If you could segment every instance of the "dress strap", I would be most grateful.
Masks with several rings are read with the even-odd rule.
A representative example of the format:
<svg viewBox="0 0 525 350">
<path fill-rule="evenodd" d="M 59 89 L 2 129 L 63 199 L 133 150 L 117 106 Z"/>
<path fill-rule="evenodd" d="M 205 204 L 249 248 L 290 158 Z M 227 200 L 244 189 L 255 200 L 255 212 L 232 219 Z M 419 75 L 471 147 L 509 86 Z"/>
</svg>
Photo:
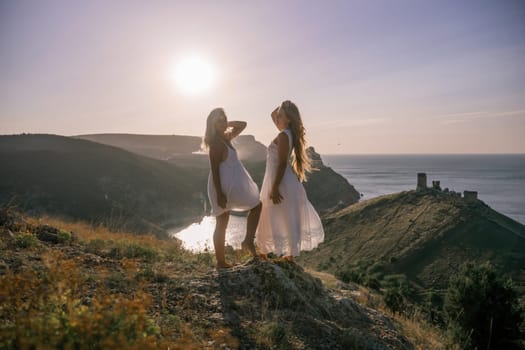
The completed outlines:
<svg viewBox="0 0 525 350">
<path fill-rule="evenodd" d="M 232 151 L 236 151 L 231 144 L 231 140 L 229 145 L 224 139 L 220 139 L 227 148 L 229 152 L 230 148 Z"/>
</svg>

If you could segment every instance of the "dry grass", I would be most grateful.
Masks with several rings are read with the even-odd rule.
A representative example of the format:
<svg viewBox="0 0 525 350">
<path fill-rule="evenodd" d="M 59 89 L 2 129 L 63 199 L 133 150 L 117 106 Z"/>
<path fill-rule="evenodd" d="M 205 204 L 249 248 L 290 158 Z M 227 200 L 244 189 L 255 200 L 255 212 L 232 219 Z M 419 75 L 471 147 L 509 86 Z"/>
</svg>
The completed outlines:
<svg viewBox="0 0 525 350">
<path fill-rule="evenodd" d="M 183 249 L 178 240 L 161 240 L 151 235 L 138 235 L 122 232 L 112 232 L 104 227 L 96 227 L 80 222 L 67 222 L 53 218 L 46 217 L 41 219 L 26 218 L 28 231 L 15 232 L 16 238 L 12 242 L 1 240 L 0 254 L 1 260 L 19 262 L 0 275 L 0 348 L 35 349 L 110 349 L 115 348 L 138 349 L 167 349 L 238 348 L 238 340 L 231 335 L 231 330 L 221 326 L 210 329 L 201 329 L 190 321 L 181 319 L 174 313 L 159 313 L 153 304 L 154 294 L 159 287 L 158 278 L 165 278 L 211 272 L 214 266 L 214 258 L 210 253 L 195 254 Z M 44 224 L 71 232 L 79 239 L 66 244 L 48 245 L 40 242 L 31 231 L 31 226 L 35 227 Z M 237 252 L 232 252 L 230 258 L 234 260 L 245 258 Z"/>
<path fill-rule="evenodd" d="M 381 295 L 377 294 L 362 286 L 357 286 L 357 290 L 346 292 L 347 296 L 358 302 L 359 304 L 382 312 L 394 321 L 401 332 L 417 349 L 432 350 L 437 350 L 450 349 L 446 347 L 446 336 L 439 330 L 432 326 L 417 312 L 407 317 L 403 315 L 393 313 L 386 306 Z M 309 273 L 318 278 L 329 288 L 336 288 L 341 282 L 336 279 L 333 275 L 326 273 L 313 270 L 307 270 Z"/>
</svg>

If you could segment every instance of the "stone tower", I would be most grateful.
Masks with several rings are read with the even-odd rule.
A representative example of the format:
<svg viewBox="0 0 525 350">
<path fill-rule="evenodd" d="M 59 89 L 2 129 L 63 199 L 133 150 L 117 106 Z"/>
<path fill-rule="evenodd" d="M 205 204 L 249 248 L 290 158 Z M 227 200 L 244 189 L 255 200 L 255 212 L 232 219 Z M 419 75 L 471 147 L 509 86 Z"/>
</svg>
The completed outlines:
<svg viewBox="0 0 525 350">
<path fill-rule="evenodd" d="M 426 173 L 418 173 L 417 176 L 417 188 L 415 189 L 419 190 L 426 189 L 427 187 L 427 178 Z"/>
</svg>

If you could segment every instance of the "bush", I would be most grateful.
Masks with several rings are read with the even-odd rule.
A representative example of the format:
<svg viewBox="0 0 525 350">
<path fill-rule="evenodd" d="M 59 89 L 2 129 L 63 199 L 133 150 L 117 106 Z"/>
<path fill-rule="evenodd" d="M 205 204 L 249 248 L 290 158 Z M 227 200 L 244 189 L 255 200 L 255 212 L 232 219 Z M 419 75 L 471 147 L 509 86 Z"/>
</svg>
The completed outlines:
<svg viewBox="0 0 525 350">
<path fill-rule="evenodd" d="M 66 231 L 60 230 L 59 230 L 57 234 L 58 239 L 59 243 L 67 243 L 72 241 L 73 239 L 73 237 L 71 233 Z"/>
<path fill-rule="evenodd" d="M 0 334 L 0 348 L 13 349 L 36 349 L 40 348 L 73 349 L 136 348 L 145 349 L 159 348 L 160 328 L 146 312 L 151 302 L 151 296 L 141 291 L 123 294 L 115 294 L 99 288 L 88 298 L 89 293 L 82 274 L 78 273 L 78 267 L 73 260 L 64 259 L 62 255 L 47 255 L 42 257 L 43 265 L 41 271 L 24 271 L 17 273 L 9 272 L 0 277 Z"/>
<path fill-rule="evenodd" d="M 404 298 L 400 292 L 397 288 L 390 288 L 386 290 L 384 297 L 384 301 L 387 308 L 391 310 L 394 314 L 399 313 L 400 313 L 404 310 L 405 306 Z"/>
<path fill-rule="evenodd" d="M 29 248 L 37 245 L 38 241 L 36 237 L 32 234 L 28 233 L 21 233 L 16 236 L 15 241 L 15 245 L 20 248 Z"/>
<path fill-rule="evenodd" d="M 336 278 L 337 278 L 346 283 L 351 282 L 361 284 L 364 282 L 365 274 L 363 270 L 357 267 L 353 267 L 355 268 L 349 268 L 346 270 L 341 270 L 337 272 L 336 273 Z"/>
<path fill-rule="evenodd" d="M 109 254 L 110 257 L 118 259 L 127 258 L 138 258 L 143 260 L 149 262 L 156 260 L 159 256 L 158 252 L 152 247 L 144 246 L 135 243 L 129 242 L 131 243 L 123 243 L 119 244 L 112 248 Z"/>
<path fill-rule="evenodd" d="M 377 278 L 369 276 L 366 278 L 365 285 L 365 286 L 369 288 L 374 290 L 379 291 L 381 287 L 381 283 L 380 282 Z"/>
<path fill-rule="evenodd" d="M 443 298 L 440 294 L 433 290 L 430 290 L 426 295 L 423 301 L 421 310 L 426 320 L 432 324 L 440 326 L 440 327 L 444 325 L 443 312 Z"/>
<path fill-rule="evenodd" d="M 454 341 L 458 342 L 463 349 L 519 349 L 518 343 L 521 336 L 520 326 L 523 321 L 522 309 L 519 305 L 517 294 L 510 280 L 504 281 L 498 277 L 494 268 L 488 264 L 477 266 L 469 263 L 462 266 L 459 273 L 451 279 L 445 298 L 444 308 L 449 325 L 449 330 Z"/>
</svg>

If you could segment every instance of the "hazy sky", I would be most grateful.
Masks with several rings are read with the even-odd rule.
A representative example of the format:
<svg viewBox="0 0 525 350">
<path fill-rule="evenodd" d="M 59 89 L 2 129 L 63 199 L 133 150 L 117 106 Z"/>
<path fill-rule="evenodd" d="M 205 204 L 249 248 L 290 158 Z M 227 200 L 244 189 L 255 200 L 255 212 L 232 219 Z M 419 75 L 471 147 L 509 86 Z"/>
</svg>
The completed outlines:
<svg viewBox="0 0 525 350">
<path fill-rule="evenodd" d="M 68 135 L 111 132 L 202 135 L 209 110 L 217 106 L 224 107 L 230 119 L 248 121 L 247 132 L 266 144 L 277 134 L 268 113 L 284 99 L 291 99 L 298 104 L 304 119 L 309 143 L 322 153 L 525 153 L 525 0 L 355 1 L 114 1 L 46 1 L 0 0 L 0 134 L 30 132 Z M 205 94 L 190 97 L 177 89 L 169 75 L 179 59 L 195 52 L 211 62 L 217 71 L 216 84 Z"/>
</svg>

